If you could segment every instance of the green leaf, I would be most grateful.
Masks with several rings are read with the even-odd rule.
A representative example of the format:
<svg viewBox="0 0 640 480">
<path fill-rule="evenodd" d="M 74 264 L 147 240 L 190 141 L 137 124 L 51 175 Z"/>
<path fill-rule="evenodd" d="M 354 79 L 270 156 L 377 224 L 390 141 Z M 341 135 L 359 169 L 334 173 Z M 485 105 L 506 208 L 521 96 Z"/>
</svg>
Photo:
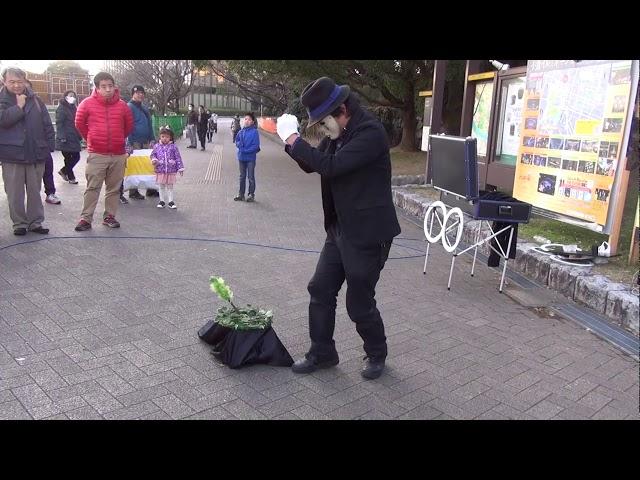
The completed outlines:
<svg viewBox="0 0 640 480">
<path fill-rule="evenodd" d="M 212 276 L 209 281 L 210 283 L 210 289 L 215 293 L 222 299 L 231 302 L 233 297 L 233 293 L 229 286 L 225 284 L 223 277 L 216 277 Z"/>
<path fill-rule="evenodd" d="M 254 308 L 240 308 L 237 312 L 225 306 L 218 309 L 215 321 L 222 326 L 242 331 L 268 328 L 272 323 L 272 314 L 267 316 L 267 312 L 263 309 L 257 310 Z"/>
</svg>

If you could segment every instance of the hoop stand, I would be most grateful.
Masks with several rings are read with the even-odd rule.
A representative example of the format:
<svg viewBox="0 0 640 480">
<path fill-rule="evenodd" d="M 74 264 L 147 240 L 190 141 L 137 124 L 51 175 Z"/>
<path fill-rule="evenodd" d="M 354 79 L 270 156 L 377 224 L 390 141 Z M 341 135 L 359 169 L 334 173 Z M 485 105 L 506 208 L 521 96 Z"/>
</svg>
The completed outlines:
<svg viewBox="0 0 640 480">
<path fill-rule="evenodd" d="M 514 223 L 495 232 L 488 220 L 480 219 L 475 235 L 474 244 L 459 252 L 456 251 L 462 235 L 464 217 L 461 210 L 457 207 L 452 208 L 447 211 L 447 207 L 439 200 L 430 205 L 426 212 L 423 226 L 427 244 L 423 273 L 426 274 L 430 245 L 441 240 L 443 246 L 447 252 L 452 254 L 447 290 L 451 289 L 452 278 L 456 257 L 473 249 L 474 253 L 470 276 L 474 276 L 478 247 L 509 230 L 509 239 L 506 250 L 496 241 L 498 249 L 489 243 L 489 248 L 499 255 L 503 262 L 502 273 L 498 292 L 502 293 L 514 230 Z M 455 243 L 450 243 L 449 239 L 446 234 L 451 230 L 457 227 Z M 482 224 L 486 222 L 491 235 L 481 239 Z M 448 220 L 453 217 L 458 217 L 451 225 L 447 226 Z M 438 209 L 442 210 L 442 220 L 437 212 Z M 441 229 L 434 235 L 434 226 Z M 438 225 L 433 225 L 437 219 Z"/>
</svg>

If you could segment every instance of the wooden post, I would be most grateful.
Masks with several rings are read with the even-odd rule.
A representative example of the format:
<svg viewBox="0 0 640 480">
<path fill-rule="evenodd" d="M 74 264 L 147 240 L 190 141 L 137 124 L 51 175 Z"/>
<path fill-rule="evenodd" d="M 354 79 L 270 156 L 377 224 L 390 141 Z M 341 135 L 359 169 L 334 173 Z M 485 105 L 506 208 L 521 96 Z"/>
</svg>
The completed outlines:
<svg viewBox="0 0 640 480">
<path fill-rule="evenodd" d="M 446 69 L 447 61 L 445 60 L 436 60 L 434 66 L 433 89 L 433 103 L 431 121 L 431 132 L 434 134 L 440 133 L 443 123 L 444 88 L 445 84 Z"/>
<path fill-rule="evenodd" d="M 629 255 L 628 262 L 630 264 L 638 263 L 639 257 L 639 237 L 638 233 L 639 229 L 639 220 L 640 200 L 637 207 L 634 226 L 632 230 L 631 242 Z"/>
<path fill-rule="evenodd" d="M 475 96 L 475 83 L 469 80 L 469 75 L 475 74 L 480 72 L 480 68 L 482 64 L 483 60 L 467 60 L 466 66 L 463 99 L 460 128 L 460 136 L 465 137 L 470 136 L 471 134 Z"/>
<path fill-rule="evenodd" d="M 608 242 L 610 246 L 610 255 L 616 255 L 620 238 L 620 233 L 624 208 L 628 186 L 630 172 L 626 169 L 627 159 L 626 154 L 623 160 L 622 156 L 618 168 L 622 170 L 622 174 L 619 180 L 620 184 L 616 200 L 616 205 L 614 206 L 612 228 L 610 233 Z"/>
<path fill-rule="evenodd" d="M 432 91 L 431 114 L 429 124 L 431 134 L 437 134 L 441 133 L 443 122 L 444 89 L 445 83 L 447 60 L 436 60 L 434 66 L 433 87 Z M 431 167 L 427 151 L 427 156 L 425 178 L 425 184 L 431 183 Z"/>
</svg>

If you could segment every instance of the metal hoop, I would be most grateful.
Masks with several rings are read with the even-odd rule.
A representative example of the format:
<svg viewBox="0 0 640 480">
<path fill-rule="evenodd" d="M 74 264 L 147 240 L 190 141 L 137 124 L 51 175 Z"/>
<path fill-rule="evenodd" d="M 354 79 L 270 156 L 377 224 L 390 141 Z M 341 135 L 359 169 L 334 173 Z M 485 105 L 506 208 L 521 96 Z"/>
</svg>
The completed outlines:
<svg viewBox="0 0 640 480">
<path fill-rule="evenodd" d="M 447 212 L 446 207 L 442 201 L 436 201 L 429 205 L 425 215 L 423 227 L 425 236 L 428 242 L 433 243 L 438 242 L 443 235 L 444 231 L 444 226 L 446 223 Z M 440 229 L 438 234 L 434 236 L 430 235 L 433 229 L 433 221 L 435 217 L 440 225 Z M 441 217 L 437 215 L 435 209 L 438 208 L 442 210 L 442 221 Z"/>
<path fill-rule="evenodd" d="M 463 231 L 463 213 L 459 207 L 454 207 L 447 212 L 443 224 L 444 224 L 441 232 L 442 236 L 442 244 L 445 250 L 450 253 L 453 253 L 457 247 L 461 239 Z M 449 243 L 449 239 L 446 234 L 449 230 L 454 228 L 457 227 L 455 243 L 451 244 Z M 448 227 L 449 219 L 457 216 L 455 223 Z"/>
</svg>

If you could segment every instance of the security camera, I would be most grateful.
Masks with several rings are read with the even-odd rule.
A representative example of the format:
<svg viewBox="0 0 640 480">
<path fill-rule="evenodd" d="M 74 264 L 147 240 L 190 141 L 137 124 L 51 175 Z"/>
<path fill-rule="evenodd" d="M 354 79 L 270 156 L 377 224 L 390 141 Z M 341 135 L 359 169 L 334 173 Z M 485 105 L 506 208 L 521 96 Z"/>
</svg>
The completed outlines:
<svg viewBox="0 0 640 480">
<path fill-rule="evenodd" d="M 489 61 L 496 69 L 502 71 L 507 70 L 511 67 L 507 64 L 505 64 L 497 60 L 489 60 Z"/>
</svg>

